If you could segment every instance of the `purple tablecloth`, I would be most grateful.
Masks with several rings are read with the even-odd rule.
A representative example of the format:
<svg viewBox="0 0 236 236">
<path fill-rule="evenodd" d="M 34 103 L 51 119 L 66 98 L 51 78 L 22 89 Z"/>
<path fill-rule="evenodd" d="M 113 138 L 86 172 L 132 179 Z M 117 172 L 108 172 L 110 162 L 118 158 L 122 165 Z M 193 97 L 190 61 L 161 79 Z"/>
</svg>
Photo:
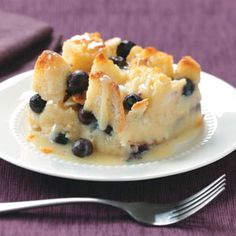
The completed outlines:
<svg viewBox="0 0 236 236">
<path fill-rule="evenodd" d="M 58 197 L 81 196 L 99 197 L 130 201 L 137 200 L 143 201 L 164 202 L 176 200 L 191 194 L 225 172 L 228 179 L 227 190 L 213 202 L 191 218 L 173 226 L 165 227 L 148 227 L 136 223 L 120 210 L 99 205 L 87 204 L 69 206 L 53 207 L 0 217 L 0 235 L 45 235 L 102 235 L 178 235 L 182 236 L 191 235 L 236 235 L 236 151 L 225 158 L 211 165 L 183 174 L 154 180 L 131 182 L 115 183 L 80 181 L 67 180 L 43 175 L 19 168 L 4 161 L 0 160 L 0 201 L 10 201 Z M 199 61 L 205 71 L 211 73 L 236 86 L 236 52 L 236 13 L 236 1 L 230 0 L 181 0 L 177 1 L 165 0 L 105 0 L 90 1 L 86 0 L 40 0 L 36 1 L 28 0 L 18 0 L 12 1 L 0 0 L 1 10 L 23 14 L 45 21 L 52 25 L 56 33 L 62 33 L 65 38 L 77 33 L 100 31 L 105 38 L 116 36 L 132 40 L 144 46 L 152 45 L 174 55 L 177 61 L 182 55 L 189 54 Z M 30 69 L 28 64 L 11 70 L 11 74 Z M 2 79 L 10 75 L 6 68 L 1 68 Z"/>
</svg>

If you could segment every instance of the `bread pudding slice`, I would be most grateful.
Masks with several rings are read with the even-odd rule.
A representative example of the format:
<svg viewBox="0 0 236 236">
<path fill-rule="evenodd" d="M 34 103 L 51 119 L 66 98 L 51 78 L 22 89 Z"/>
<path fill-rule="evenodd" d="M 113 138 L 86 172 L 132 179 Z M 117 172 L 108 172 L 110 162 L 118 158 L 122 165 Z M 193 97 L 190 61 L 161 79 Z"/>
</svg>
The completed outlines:
<svg viewBox="0 0 236 236">
<path fill-rule="evenodd" d="M 94 152 L 102 152 L 111 154 L 111 156 L 122 155 L 130 159 L 141 157 L 142 153 L 155 146 L 177 136 L 187 130 L 199 125 L 202 121 L 202 117 L 200 104 L 201 96 L 198 86 L 200 79 L 200 65 L 189 56 L 182 57 L 174 70 L 172 55 L 159 51 L 152 47 L 143 48 L 130 41 L 114 38 L 104 41 L 99 33 L 87 33 L 75 36 L 65 42 L 63 48 L 62 56 L 51 51 L 44 51 L 36 62 L 33 81 L 33 88 L 36 93 L 30 100 L 29 107 L 29 121 L 33 130 L 37 130 L 54 142 L 71 145 L 72 154 L 80 157 L 89 156 Z"/>
</svg>

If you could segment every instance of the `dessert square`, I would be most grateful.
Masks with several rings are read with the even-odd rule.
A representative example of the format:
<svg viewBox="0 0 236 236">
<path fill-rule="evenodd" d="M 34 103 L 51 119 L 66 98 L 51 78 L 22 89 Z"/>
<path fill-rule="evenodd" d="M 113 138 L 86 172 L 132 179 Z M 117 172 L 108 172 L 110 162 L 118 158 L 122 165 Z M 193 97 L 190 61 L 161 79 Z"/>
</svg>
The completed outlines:
<svg viewBox="0 0 236 236">
<path fill-rule="evenodd" d="M 175 69 L 173 65 L 173 56 L 152 47 L 143 48 L 130 41 L 121 39 L 117 37 L 105 41 L 98 32 L 74 36 L 64 42 L 62 55 L 49 51 L 44 51 L 36 61 L 32 85 L 35 95 L 30 99 L 28 112 L 29 122 L 32 129 L 39 132 L 53 142 L 62 145 L 71 145 L 71 151 L 75 156 L 82 157 L 92 156 L 94 152 L 111 154 L 111 159 L 118 155 L 126 156 L 127 160 L 141 158 L 143 153 L 164 142 L 176 137 L 187 130 L 199 126 L 202 122 L 201 105 L 200 107 L 201 95 L 199 89 L 201 67 L 191 56 L 184 56 L 177 64 Z"/>
</svg>

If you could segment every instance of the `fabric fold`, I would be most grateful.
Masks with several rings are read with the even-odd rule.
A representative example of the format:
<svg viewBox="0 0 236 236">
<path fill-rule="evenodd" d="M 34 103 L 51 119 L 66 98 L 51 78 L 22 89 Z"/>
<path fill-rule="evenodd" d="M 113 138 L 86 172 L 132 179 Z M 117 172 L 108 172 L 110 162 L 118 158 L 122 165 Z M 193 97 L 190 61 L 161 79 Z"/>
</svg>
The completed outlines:
<svg viewBox="0 0 236 236">
<path fill-rule="evenodd" d="M 0 28 L 0 65 L 6 64 L 8 62 L 12 59 L 21 55 L 23 55 L 26 50 L 41 42 L 42 40 L 49 39 L 52 34 L 52 27 L 45 23 L 26 16 L 10 13 L 0 12 L 0 23 L 1 21 Z"/>
</svg>

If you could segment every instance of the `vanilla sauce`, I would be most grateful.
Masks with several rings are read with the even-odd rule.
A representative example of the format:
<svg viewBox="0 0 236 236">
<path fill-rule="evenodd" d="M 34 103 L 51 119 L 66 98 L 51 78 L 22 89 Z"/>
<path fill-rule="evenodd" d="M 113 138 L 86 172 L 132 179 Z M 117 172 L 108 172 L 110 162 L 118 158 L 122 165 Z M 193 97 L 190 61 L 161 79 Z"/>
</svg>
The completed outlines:
<svg viewBox="0 0 236 236">
<path fill-rule="evenodd" d="M 201 141 L 201 138 L 204 131 L 204 125 L 201 126 L 190 129 L 192 130 L 187 131 L 175 138 L 173 138 L 163 143 L 154 146 L 147 151 L 143 153 L 141 159 L 136 159 L 128 161 L 128 157 L 120 156 L 115 156 L 111 154 L 99 153 L 94 150 L 93 154 L 87 157 L 82 158 L 75 156 L 71 151 L 72 142 L 65 145 L 57 144 L 50 141 L 47 136 L 43 135 L 41 132 L 33 131 L 28 135 L 27 140 L 33 144 L 38 149 L 47 155 L 52 154 L 56 156 L 65 160 L 74 162 L 91 164 L 96 165 L 117 165 L 132 164 L 151 161 L 159 160 L 175 156 L 184 152 L 190 149 Z"/>
</svg>

